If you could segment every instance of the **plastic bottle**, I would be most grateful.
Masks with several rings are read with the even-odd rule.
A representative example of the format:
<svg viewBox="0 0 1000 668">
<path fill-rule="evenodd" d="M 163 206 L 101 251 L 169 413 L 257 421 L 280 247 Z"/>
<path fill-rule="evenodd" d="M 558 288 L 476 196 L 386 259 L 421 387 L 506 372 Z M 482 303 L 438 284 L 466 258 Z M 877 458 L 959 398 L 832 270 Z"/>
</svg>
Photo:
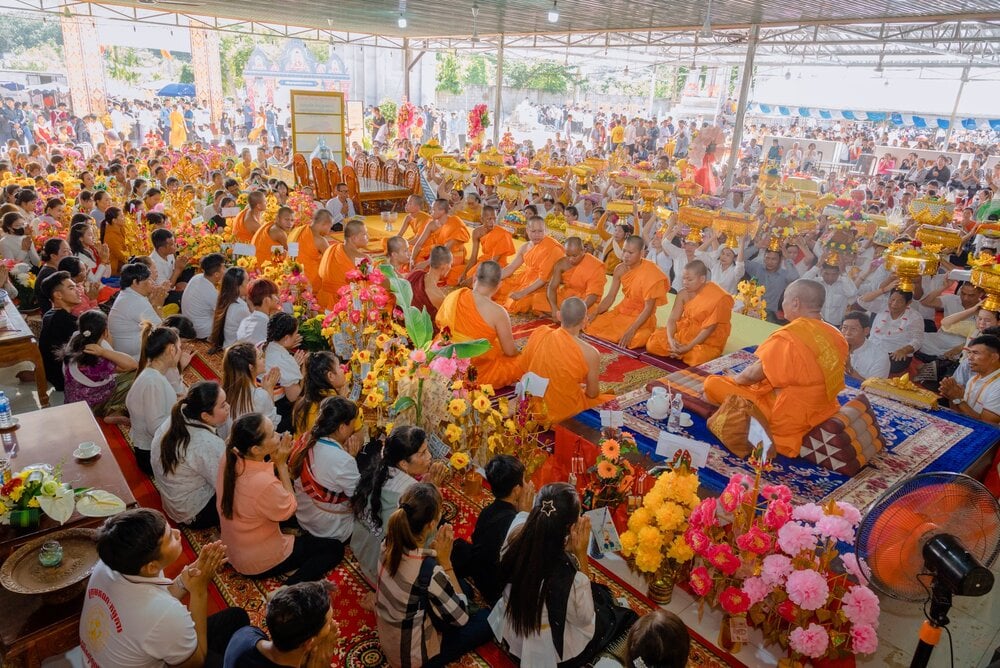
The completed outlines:
<svg viewBox="0 0 1000 668">
<path fill-rule="evenodd" d="M 3 391 L 0 391 L 0 429 L 5 429 L 13 426 L 10 402 Z"/>
</svg>

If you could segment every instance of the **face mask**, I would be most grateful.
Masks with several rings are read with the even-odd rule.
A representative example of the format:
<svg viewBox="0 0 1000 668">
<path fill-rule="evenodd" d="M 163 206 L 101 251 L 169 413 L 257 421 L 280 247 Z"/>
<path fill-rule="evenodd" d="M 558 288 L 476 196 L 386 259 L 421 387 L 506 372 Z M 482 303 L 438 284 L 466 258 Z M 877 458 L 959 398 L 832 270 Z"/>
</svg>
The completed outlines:
<svg viewBox="0 0 1000 668">
<path fill-rule="evenodd" d="M 25 235 L 25 228 L 16 228 L 18 229 L 13 229 L 11 230 L 12 234 L 16 235 L 17 236 L 21 236 Z"/>
</svg>

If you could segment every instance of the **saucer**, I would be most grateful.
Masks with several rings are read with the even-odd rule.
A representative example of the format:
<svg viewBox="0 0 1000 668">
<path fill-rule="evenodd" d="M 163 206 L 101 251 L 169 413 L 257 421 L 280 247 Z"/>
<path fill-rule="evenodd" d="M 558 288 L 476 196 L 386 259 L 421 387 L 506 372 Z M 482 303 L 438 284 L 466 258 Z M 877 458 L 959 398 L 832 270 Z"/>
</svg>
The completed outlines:
<svg viewBox="0 0 1000 668">
<path fill-rule="evenodd" d="M 679 423 L 682 428 L 686 428 L 693 425 L 693 420 L 691 416 L 686 413 L 682 413 L 680 417 L 680 421 Z"/>
<path fill-rule="evenodd" d="M 102 450 L 99 446 L 93 450 L 82 451 L 79 447 L 74 450 L 72 454 L 74 458 L 78 459 L 83 460 L 91 459 L 101 454 Z"/>
</svg>

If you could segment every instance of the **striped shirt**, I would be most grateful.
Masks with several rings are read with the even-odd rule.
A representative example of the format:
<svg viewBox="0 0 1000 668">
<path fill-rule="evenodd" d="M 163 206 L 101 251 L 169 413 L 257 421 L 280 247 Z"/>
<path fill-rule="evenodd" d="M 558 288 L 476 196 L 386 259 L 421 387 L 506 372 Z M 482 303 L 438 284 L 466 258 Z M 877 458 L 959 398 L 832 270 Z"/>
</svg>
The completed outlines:
<svg viewBox="0 0 1000 668">
<path fill-rule="evenodd" d="M 420 604 L 421 594 L 417 583 L 422 565 L 427 558 L 435 559 L 435 564 L 427 591 L 427 599 L 432 616 L 443 625 L 460 627 L 469 622 L 466 597 L 460 592 L 456 592 L 446 572 L 436 562 L 436 552 L 431 549 L 419 549 L 405 552 L 396 575 L 391 577 L 384 565 L 380 562 L 375 605 L 379 639 L 389 664 L 395 668 L 419 667 L 440 653 L 441 633 L 435 628 L 427 609 Z"/>
</svg>

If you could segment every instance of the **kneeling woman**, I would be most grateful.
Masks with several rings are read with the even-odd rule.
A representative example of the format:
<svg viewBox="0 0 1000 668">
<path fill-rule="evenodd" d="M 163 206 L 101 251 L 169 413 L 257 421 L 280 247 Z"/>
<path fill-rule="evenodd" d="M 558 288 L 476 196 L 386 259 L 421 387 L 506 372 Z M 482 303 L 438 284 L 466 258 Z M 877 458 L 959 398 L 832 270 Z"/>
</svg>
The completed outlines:
<svg viewBox="0 0 1000 668">
<path fill-rule="evenodd" d="M 228 438 L 226 454 L 216 482 L 222 541 L 226 544 L 228 560 L 239 573 L 257 577 L 272 577 L 297 569 L 285 584 L 320 580 L 341 561 L 345 548 L 339 541 L 314 537 L 307 533 L 295 537 L 281 533 L 279 522 L 289 519 L 295 513 L 297 506 L 288 466 L 292 443 L 291 434 L 279 437 L 271 420 L 257 413 L 249 413 L 238 418 L 233 424 Z"/>
<path fill-rule="evenodd" d="M 172 409 L 170 419 L 155 433 L 151 447 L 151 461 L 166 513 L 174 522 L 198 529 L 217 526 L 219 521 L 216 505 L 215 483 L 218 476 L 218 470 L 226 448 L 225 443 L 215 430 L 229 420 L 230 408 L 225 393 L 216 382 L 203 381 L 192 385 L 185 397 L 179 399 Z"/>
<path fill-rule="evenodd" d="M 638 617 L 632 610 L 618 606 L 608 588 L 590 581 L 587 551 L 591 533 L 589 518 L 580 515 L 580 499 L 574 487 L 565 483 L 552 483 L 542 488 L 529 515 L 519 514 L 512 523 L 500 560 L 500 581 L 504 586 L 503 596 L 490 615 L 490 623 L 498 639 L 507 644 L 510 652 L 520 658 L 521 665 L 544 668 L 585 666 L 612 642 L 623 637 Z"/>
<path fill-rule="evenodd" d="M 454 534 L 451 524 L 438 527 L 442 512 L 442 497 L 436 486 L 429 483 L 416 483 L 403 493 L 396 508 L 389 517 L 376 590 L 376 610 L 379 640 L 389 664 L 395 668 L 406 666 L 443 667 L 491 639 L 486 609 L 470 616 L 467 601 L 451 563 Z M 432 549 L 424 549 L 423 544 L 437 530 Z"/>
</svg>

